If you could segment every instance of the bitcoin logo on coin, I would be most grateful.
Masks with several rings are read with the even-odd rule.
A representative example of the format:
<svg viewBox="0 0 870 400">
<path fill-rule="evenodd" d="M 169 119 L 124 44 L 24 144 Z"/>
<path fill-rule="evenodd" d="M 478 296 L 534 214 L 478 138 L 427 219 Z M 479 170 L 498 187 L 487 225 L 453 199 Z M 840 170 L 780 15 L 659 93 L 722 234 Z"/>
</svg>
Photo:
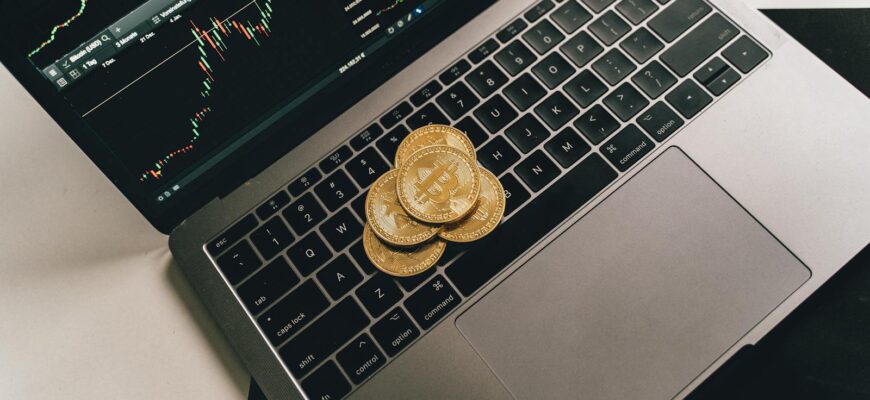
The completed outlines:
<svg viewBox="0 0 870 400">
<path fill-rule="evenodd" d="M 411 247 L 402 248 L 390 246 L 379 239 L 372 230 L 371 225 L 366 223 L 363 234 L 363 247 L 371 262 L 380 270 L 389 275 L 399 277 L 407 277 L 421 273 L 434 266 L 438 260 L 443 254 L 447 244 L 441 239 Z"/>
<path fill-rule="evenodd" d="M 381 239 L 392 245 L 401 246 L 410 246 L 424 242 L 434 237 L 441 228 L 419 222 L 408 215 L 400 203 L 396 191 L 396 178 L 398 174 L 398 170 L 391 170 L 379 178 L 372 186 L 366 198 L 365 207 L 366 217 L 374 233 Z"/>
<path fill-rule="evenodd" d="M 479 172 L 475 161 L 461 151 L 449 146 L 434 146 L 424 148 L 412 154 L 404 164 L 400 166 L 397 181 L 397 192 L 401 205 L 413 217 L 427 223 L 438 224 L 458 221 L 468 214 L 477 203 L 481 185 Z"/>
<path fill-rule="evenodd" d="M 455 128 L 449 126 L 437 124 L 433 124 L 418 129 L 411 133 L 400 145 L 397 150 L 395 160 L 395 165 L 400 166 L 415 152 L 423 148 L 434 146 L 447 146 L 455 148 L 461 151 L 474 160 L 476 156 L 473 143 L 470 140 L 463 132 Z"/>
<path fill-rule="evenodd" d="M 503 217 L 506 201 L 504 189 L 498 179 L 488 170 L 480 168 L 481 188 L 478 204 L 468 217 L 459 222 L 445 226 L 438 235 L 445 240 L 464 243 L 479 240 L 496 229 Z"/>
</svg>

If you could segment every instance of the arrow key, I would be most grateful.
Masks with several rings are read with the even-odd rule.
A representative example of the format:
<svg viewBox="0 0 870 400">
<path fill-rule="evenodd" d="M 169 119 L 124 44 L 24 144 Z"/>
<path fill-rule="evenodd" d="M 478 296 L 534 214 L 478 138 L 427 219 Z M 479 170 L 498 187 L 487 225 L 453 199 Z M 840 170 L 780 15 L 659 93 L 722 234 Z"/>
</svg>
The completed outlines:
<svg viewBox="0 0 870 400">
<path fill-rule="evenodd" d="M 342 350 L 337 354 L 336 358 L 348 377 L 356 384 L 360 384 L 385 364 L 386 358 L 375 345 L 373 340 L 368 335 L 364 333 L 351 342 Z"/>
<path fill-rule="evenodd" d="M 706 85 L 707 89 L 715 95 L 720 96 L 732 86 L 741 78 L 739 73 L 729 67 L 724 71 L 717 78 Z"/>
</svg>

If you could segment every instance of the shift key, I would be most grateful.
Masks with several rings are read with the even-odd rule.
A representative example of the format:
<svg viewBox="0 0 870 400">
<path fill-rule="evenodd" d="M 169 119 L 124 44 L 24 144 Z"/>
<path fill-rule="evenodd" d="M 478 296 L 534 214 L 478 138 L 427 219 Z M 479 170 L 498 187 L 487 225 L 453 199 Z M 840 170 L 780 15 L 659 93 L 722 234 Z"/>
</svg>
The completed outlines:
<svg viewBox="0 0 870 400">
<path fill-rule="evenodd" d="M 677 73 L 680 77 L 686 76 L 732 39 L 739 34 L 739 29 L 729 22 L 721 14 L 714 14 L 677 42 L 660 56 L 661 60 Z"/>
<path fill-rule="evenodd" d="M 403 303 L 412 316 L 423 329 L 429 329 L 458 305 L 461 300 L 459 296 L 451 286 L 442 276 L 438 275 L 428 282 Z"/>
</svg>

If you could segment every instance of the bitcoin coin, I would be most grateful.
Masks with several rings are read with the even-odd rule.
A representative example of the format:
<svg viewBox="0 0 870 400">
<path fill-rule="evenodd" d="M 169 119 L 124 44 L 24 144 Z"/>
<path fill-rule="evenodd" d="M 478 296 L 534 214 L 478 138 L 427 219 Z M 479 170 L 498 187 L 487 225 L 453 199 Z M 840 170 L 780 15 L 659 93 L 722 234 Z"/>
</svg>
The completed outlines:
<svg viewBox="0 0 870 400">
<path fill-rule="evenodd" d="M 434 237 L 441 227 L 424 224 L 416 220 L 406 212 L 399 201 L 396 191 L 396 178 L 398 174 L 398 170 L 391 170 L 379 178 L 372 186 L 367 196 L 365 204 L 365 211 L 366 217 L 374 233 L 381 239 L 392 245 L 403 246 L 410 246 L 425 242 Z"/>
<path fill-rule="evenodd" d="M 481 188 L 478 203 L 470 215 L 459 222 L 445 226 L 438 235 L 442 238 L 449 241 L 464 243 L 475 241 L 484 237 L 496 229 L 503 217 L 506 201 L 504 189 L 498 179 L 488 170 L 480 167 L 481 183 Z"/>
<path fill-rule="evenodd" d="M 368 257 L 375 267 L 387 274 L 398 277 L 407 277 L 419 274 L 434 266 L 438 260 L 443 254 L 446 247 L 446 242 L 437 240 L 411 247 L 393 247 L 380 240 L 374 233 L 369 223 L 366 223 L 363 234 L 363 246 Z"/>
<path fill-rule="evenodd" d="M 433 146 L 424 148 L 412 154 L 400 168 L 397 180 L 397 194 L 404 209 L 412 216 L 426 223 L 437 224 L 455 222 L 467 215 L 477 203 L 480 189 L 480 175 L 475 161 L 461 151 L 448 146 Z"/>
<path fill-rule="evenodd" d="M 418 129 L 413 132 L 403 140 L 397 150 L 395 158 L 395 165 L 400 166 L 415 152 L 423 148 L 427 147 L 440 145 L 453 147 L 463 152 L 474 160 L 476 156 L 473 143 L 470 140 L 463 132 L 455 128 L 449 126 L 437 124 L 433 124 Z"/>
</svg>

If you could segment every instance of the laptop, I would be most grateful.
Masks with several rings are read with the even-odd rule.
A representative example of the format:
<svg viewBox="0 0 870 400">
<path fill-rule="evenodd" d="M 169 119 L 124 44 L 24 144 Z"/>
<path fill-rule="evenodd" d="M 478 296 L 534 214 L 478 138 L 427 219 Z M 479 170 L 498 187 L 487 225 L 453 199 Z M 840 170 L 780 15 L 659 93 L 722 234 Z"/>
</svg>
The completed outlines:
<svg viewBox="0 0 870 400">
<path fill-rule="evenodd" d="M 6 22 L 2 63 L 157 229 L 168 234 L 174 258 L 266 395 L 273 399 L 407 398 L 428 399 L 682 398 L 745 347 L 753 345 L 870 241 L 870 101 L 757 12 L 734 0 L 545 0 L 541 1 L 353 0 L 327 2 L 152 0 L 38 2 L 5 0 L 0 10 L 19 17 Z M 436 268 L 411 278 L 394 278 L 375 270 L 362 250 L 363 204 L 369 184 L 391 168 L 398 143 L 412 130 L 435 122 L 463 130 L 475 145 L 477 161 L 500 178 L 507 200 L 503 224 L 478 243 L 451 246 Z"/>
</svg>

